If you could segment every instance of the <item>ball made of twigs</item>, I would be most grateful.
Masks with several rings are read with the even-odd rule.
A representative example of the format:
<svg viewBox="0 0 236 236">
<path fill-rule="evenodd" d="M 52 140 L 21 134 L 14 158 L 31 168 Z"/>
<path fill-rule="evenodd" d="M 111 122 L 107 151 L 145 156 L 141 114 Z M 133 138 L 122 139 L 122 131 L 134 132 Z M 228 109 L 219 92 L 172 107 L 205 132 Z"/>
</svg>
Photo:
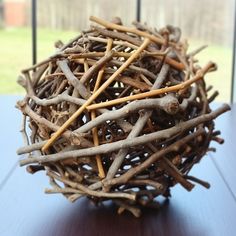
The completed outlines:
<svg viewBox="0 0 236 236">
<path fill-rule="evenodd" d="M 195 57 L 204 47 L 188 52 L 188 43 L 180 41 L 181 32 L 179 28 L 168 26 L 159 30 L 153 29 L 144 24 L 134 21 L 134 27 L 123 26 L 120 19 L 116 17 L 111 23 L 91 16 L 90 20 L 97 24 L 66 44 L 56 42 L 57 52 L 47 59 L 23 71 L 18 81 L 26 90 L 26 97 L 16 104 L 23 114 L 22 132 L 25 145 L 18 150 L 18 154 L 26 154 L 19 164 L 27 166 L 28 172 L 45 171 L 50 181 L 52 189 L 46 189 L 46 193 L 61 193 L 72 202 L 84 196 L 97 203 L 112 199 L 119 207 L 118 213 L 129 210 L 136 216 L 140 216 L 140 208 L 154 206 L 158 196 L 170 197 L 170 187 L 178 183 L 189 192 L 194 186 L 194 181 L 208 188 L 210 184 L 188 174 L 208 151 L 214 150 L 209 145 L 212 140 L 222 143 L 223 139 L 219 138 L 220 131 L 215 130 L 214 119 L 229 109 L 229 105 L 223 105 L 213 112 L 209 105 L 218 94 L 205 85 L 204 76 L 209 72 L 216 70 L 216 66 L 212 61 L 201 67 Z"/>
</svg>

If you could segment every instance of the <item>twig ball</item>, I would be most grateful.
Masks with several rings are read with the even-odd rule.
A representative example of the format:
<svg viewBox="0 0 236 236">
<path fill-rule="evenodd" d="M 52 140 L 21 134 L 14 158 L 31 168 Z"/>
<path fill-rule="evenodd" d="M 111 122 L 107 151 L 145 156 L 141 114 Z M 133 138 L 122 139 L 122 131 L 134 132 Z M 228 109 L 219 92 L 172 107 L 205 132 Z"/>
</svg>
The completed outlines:
<svg viewBox="0 0 236 236">
<path fill-rule="evenodd" d="M 209 106 L 219 92 L 209 94 L 212 87 L 206 87 L 204 76 L 209 72 L 216 70 L 216 65 L 211 62 L 201 68 L 194 57 L 203 47 L 189 53 L 187 49 L 187 44 L 180 41 L 181 32 L 179 28 L 168 26 L 158 31 L 136 21 L 133 28 L 123 26 L 120 19 L 116 18 L 114 24 L 91 16 L 90 20 L 97 23 L 67 44 L 56 43 L 57 49 L 56 53 L 45 60 L 23 71 L 18 81 L 26 90 L 26 96 L 16 104 L 23 114 L 22 131 L 25 145 L 18 150 L 18 154 L 27 154 L 19 163 L 26 166 L 29 173 L 44 171 L 49 177 L 52 189 L 46 189 L 46 193 L 61 193 L 72 202 L 84 196 L 97 203 L 112 200 L 119 206 L 118 213 L 128 210 L 136 216 L 140 215 L 140 208 L 153 206 L 154 202 L 158 203 L 158 196 L 170 197 L 170 187 L 179 183 L 189 191 L 194 187 L 194 181 L 208 188 L 208 183 L 189 175 L 190 170 L 209 151 L 213 150 L 209 145 L 212 140 L 222 143 L 223 139 L 219 138 L 220 131 L 215 130 L 214 119 L 231 108 L 226 104 L 213 112 Z"/>
</svg>

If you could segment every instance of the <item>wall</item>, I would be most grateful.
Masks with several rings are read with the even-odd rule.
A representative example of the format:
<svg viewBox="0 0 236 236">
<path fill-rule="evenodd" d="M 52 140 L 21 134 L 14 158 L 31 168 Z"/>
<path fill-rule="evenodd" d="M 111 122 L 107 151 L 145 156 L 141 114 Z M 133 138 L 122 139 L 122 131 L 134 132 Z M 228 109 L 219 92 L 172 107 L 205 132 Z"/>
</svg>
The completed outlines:
<svg viewBox="0 0 236 236">
<path fill-rule="evenodd" d="M 3 2 L 3 11 L 4 25 L 8 27 L 21 27 L 25 25 L 26 25 L 26 9 L 27 11 L 26 5 L 26 1 L 24 0 L 6 0 L 4 1 Z"/>
</svg>

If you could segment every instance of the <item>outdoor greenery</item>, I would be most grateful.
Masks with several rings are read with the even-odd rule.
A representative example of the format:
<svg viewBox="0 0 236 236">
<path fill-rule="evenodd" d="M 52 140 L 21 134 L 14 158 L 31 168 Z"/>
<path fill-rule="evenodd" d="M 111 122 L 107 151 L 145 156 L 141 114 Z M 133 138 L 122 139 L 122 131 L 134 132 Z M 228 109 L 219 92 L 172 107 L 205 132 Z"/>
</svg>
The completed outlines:
<svg viewBox="0 0 236 236">
<path fill-rule="evenodd" d="M 0 29 L 0 43 L 1 47 L 0 68 L 0 94 L 22 94 L 24 91 L 16 82 L 17 77 L 22 69 L 31 65 L 32 56 L 31 51 L 31 32 L 29 28 L 20 28 L 16 29 Z M 221 95 L 218 97 L 218 101 L 229 101 L 231 74 L 232 55 L 232 51 L 230 47 L 209 44 L 210 46 L 201 53 L 199 54 L 200 64 L 202 65 L 210 60 L 217 62 L 219 66 L 218 71 L 213 73 L 207 77 L 207 83 L 214 85 L 217 90 L 219 90 Z M 73 37 L 78 33 L 69 31 L 63 31 L 44 29 L 38 29 L 38 61 L 46 58 L 54 52 L 54 42 L 60 39 L 65 42 Z M 190 49 L 194 49 L 204 43 L 194 40 L 189 40 L 189 44 L 191 45 Z"/>
<path fill-rule="evenodd" d="M 31 65 L 32 63 L 32 52 L 31 33 L 30 28 L 16 28 L 14 29 L 0 29 L 0 41 L 1 47 L 0 68 L 0 94 L 21 94 L 25 91 L 16 83 L 17 78 L 21 70 Z M 55 50 L 54 46 L 54 42 L 60 39 L 64 42 L 66 42 L 77 34 L 75 32 L 54 30 L 44 29 L 39 29 L 37 38 L 38 46 L 38 56 L 37 60 L 39 61 L 46 58 L 52 54 L 53 54 Z"/>
</svg>

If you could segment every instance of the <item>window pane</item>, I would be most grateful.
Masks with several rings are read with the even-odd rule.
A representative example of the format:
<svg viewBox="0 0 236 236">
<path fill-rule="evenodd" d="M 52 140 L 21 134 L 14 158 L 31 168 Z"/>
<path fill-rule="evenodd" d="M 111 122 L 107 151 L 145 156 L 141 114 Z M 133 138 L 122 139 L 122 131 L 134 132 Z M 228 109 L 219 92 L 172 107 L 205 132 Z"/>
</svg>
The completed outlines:
<svg viewBox="0 0 236 236">
<path fill-rule="evenodd" d="M 38 3 L 38 50 L 38 56 L 39 60 L 44 58 L 50 55 L 54 51 L 53 47 L 53 43 L 59 39 L 65 42 L 74 37 L 81 31 L 84 30 L 89 29 L 91 23 L 88 18 L 92 15 L 103 18 L 103 19 L 110 20 L 116 16 L 120 16 L 124 24 L 129 24 L 135 19 L 136 13 L 136 0 L 127 1 L 125 0 L 120 0 L 118 5 L 116 0 L 92 0 L 88 1 L 80 0 L 50 0 L 52 1 L 44 0 L 39 0 Z"/>
<path fill-rule="evenodd" d="M 151 26 L 159 28 L 169 24 L 180 27 L 182 31 L 182 39 L 187 38 L 190 46 L 190 51 L 193 49 L 205 44 L 210 45 L 206 49 L 197 55 L 197 57 L 200 61 L 200 65 L 204 65 L 207 61 L 212 60 L 218 64 L 218 70 L 206 76 L 206 81 L 208 85 L 212 84 L 216 90 L 219 90 L 220 94 L 215 100 L 228 102 L 230 99 L 231 77 L 232 67 L 232 49 L 233 35 L 234 13 L 234 0 L 228 0 L 224 1 L 218 0 L 169 0 L 142 0 L 142 12 L 141 16 L 142 20 L 147 22 Z"/>
<path fill-rule="evenodd" d="M 94 15 L 105 19 L 110 20 L 115 16 L 120 16 L 124 24 L 130 24 L 135 19 L 136 13 L 136 0 L 119 0 L 119 2 L 115 0 L 91 0 L 87 1 L 83 0 L 41 0 L 37 2 L 37 49 L 37 60 L 39 61 L 48 57 L 55 52 L 54 43 L 60 39 L 65 42 L 74 37 L 82 30 L 88 29 L 90 25 L 89 16 Z M 12 0 L 4 1 L 0 0 L 0 46 L 2 55 L 7 55 L 0 58 L 0 86 L 0 94 L 14 93 L 15 94 L 24 93 L 24 90 L 16 83 L 16 79 L 22 69 L 31 65 L 32 61 L 32 50 L 31 17 L 31 0 Z"/>
</svg>

